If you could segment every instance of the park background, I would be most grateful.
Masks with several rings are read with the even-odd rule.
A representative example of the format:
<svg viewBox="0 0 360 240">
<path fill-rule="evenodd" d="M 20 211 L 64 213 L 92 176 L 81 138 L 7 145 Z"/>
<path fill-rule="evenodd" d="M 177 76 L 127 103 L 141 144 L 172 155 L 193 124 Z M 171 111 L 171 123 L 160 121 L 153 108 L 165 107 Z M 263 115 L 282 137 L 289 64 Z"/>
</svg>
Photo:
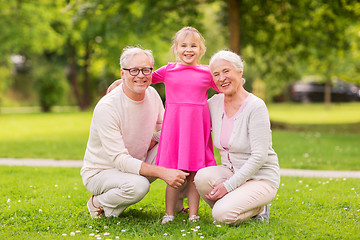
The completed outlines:
<svg viewBox="0 0 360 240">
<path fill-rule="evenodd" d="M 332 1 L 188 0 L 157 0 L 119 1 L 24 0 L 0 1 L 0 158 L 78 160 L 82 159 L 86 146 L 93 109 L 97 101 L 103 96 L 108 85 L 120 77 L 119 60 L 122 49 L 129 45 L 152 49 L 155 59 L 155 69 L 175 59 L 170 50 L 172 36 L 184 26 L 193 26 L 200 30 L 206 40 L 207 52 L 200 63 L 206 64 L 213 53 L 225 48 L 241 54 L 245 61 L 246 89 L 265 100 L 268 106 L 273 130 L 273 145 L 278 154 L 281 168 L 321 170 L 360 170 L 360 102 L 334 103 L 328 93 L 322 103 L 298 104 L 289 101 L 289 86 L 305 76 L 313 76 L 330 86 L 333 78 L 338 78 L 350 83 L 360 84 L 360 2 L 347 0 Z M 202 200 L 200 206 L 201 222 L 196 225 L 189 225 L 181 215 L 175 225 L 159 226 L 164 210 L 164 183 L 157 180 L 144 200 L 128 209 L 121 218 L 90 220 L 85 204 L 90 196 L 82 184 L 78 168 L 23 167 L 1 166 L 0 171 L 0 239 L 63 239 L 74 235 L 78 239 L 108 238 L 135 239 L 260 239 L 357 239 L 360 235 L 360 221 L 359 178 L 325 178 L 282 177 L 279 192 L 271 207 L 270 225 L 248 222 L 236 227 L 212 225 L 211 211 Z M 165 101 L 164 86 L 157 84 L 156 88 Z"/>
</svg>

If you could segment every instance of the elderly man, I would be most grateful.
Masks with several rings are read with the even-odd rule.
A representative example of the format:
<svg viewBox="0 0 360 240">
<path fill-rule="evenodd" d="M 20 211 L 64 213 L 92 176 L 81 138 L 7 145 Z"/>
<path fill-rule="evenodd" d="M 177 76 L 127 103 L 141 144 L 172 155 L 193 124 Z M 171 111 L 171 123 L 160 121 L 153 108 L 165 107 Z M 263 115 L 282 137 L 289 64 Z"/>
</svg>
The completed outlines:
<svg viewBox="0 0 360 240">
<path fill-rule="evenodd" d="M 164 180 L 167 184 L 175 188 L 182 186 L 188 173 L 173 169 L 168 169 L 153 165 L 156 158 L 157 147 L 164 111 L 161 99 L 155 89 L 149 86 L 151 83 L 154 60 L 151 51 L 132 47 L 124 49 L 120 59 L 122 84 L 101 99 L 95 107 L 81 173 L 84 185 L 93 195 L 88 201 L 87 206 L 92 218 L 103 216 L 119 216 L 127 207 L 140 201 L 148 192 L 152 181 L 157 178 Z"/>
</svg>

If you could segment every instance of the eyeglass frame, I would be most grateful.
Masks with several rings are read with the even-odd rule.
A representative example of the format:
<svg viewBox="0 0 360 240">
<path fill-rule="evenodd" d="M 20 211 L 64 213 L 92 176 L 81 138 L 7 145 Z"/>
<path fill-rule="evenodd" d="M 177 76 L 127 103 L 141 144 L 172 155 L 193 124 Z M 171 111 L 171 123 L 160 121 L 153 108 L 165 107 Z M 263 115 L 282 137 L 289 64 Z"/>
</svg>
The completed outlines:
<svg viewBox="0 0 360 240">
<path fill-rule="evenodd" d="M 151 67 L 149 68 L 140 68 L 142 69 L 138 68 L 123 68 L 121 69 L 129 71 L 129 74 L 132 76 L 137 76 L 140 72 L 141 71 L 144 76 L 146 76 L 151 75 L 153 68 Z M 145 74 L 143 70 L 145 69 L 150 69 L 150 70 L 149 74 Z M 131 72 L 131 70 L 137 70 L 137 74 L 133 75 Z"/>
</svg>

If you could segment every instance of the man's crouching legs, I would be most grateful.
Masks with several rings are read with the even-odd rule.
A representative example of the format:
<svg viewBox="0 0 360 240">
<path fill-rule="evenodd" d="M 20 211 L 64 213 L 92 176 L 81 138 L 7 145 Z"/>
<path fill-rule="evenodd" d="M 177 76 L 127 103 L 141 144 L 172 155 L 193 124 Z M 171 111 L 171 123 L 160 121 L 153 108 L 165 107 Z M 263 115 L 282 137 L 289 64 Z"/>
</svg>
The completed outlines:
<svg viewBox="0 0 360 240">
<path fill-rule="evenodd" d="M 114 216 L 118 216 L 129 206 L 138 202 L 145 197 L 145 196 L 149 191 L 150 187 L 150 183 L 148 179 L 142 176 L 128 173 L 124 173 L 116 169 L 111 169 L 102 171 L 91 178 L 86 186 L 87 189 L 95 196 L 93 200 L 94 200 L 95 207 L 103 208 L 105 217 Z"/>
</svg>

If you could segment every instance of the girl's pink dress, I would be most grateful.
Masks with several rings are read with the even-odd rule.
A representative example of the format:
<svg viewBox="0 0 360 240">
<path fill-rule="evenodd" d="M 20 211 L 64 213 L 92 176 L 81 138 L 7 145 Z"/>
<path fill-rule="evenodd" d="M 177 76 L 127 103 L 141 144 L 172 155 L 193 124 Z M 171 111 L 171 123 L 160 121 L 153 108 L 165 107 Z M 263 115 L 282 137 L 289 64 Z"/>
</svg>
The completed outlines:
<svg viewBox="0 0 360 240">
<path fill-rule="evenodd" d="M 216 162 L 214 158 L 213 147 L 210 131 L 211 126 L 210 121 L 210 116 L 207 101 L 209 88 L 217 89 L 212 79 L 208 65 L 190 66 L 177 63 L 170 63 L 162 67 L 153 73 L 152 83 L 164 82 L 165 86 L 166 100 L 164 117 L 157 156 L 156 164 L 163 167 L 191 171 L 197 171 L 204 167 L 211 166 L 215 166 Z"/>
</svg>

